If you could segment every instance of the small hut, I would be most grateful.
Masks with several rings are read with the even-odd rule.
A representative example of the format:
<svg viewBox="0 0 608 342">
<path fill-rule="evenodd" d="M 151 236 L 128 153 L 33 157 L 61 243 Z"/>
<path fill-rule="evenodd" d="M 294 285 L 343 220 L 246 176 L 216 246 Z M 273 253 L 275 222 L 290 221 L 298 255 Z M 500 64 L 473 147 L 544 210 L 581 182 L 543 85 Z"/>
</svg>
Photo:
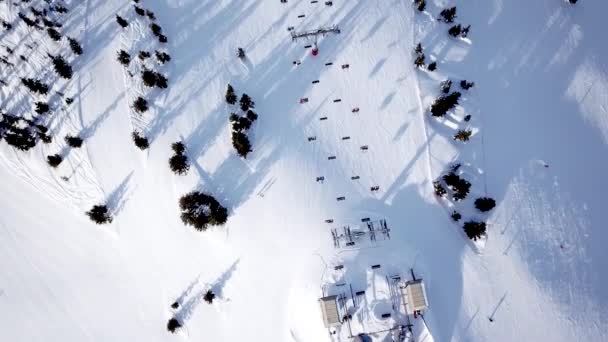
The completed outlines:
<svg viewBox="0 0 608 342">
<path fill-rule="evenodd" d="M 403 300 L 406 305 L 406 310 L 407 314 L 418 314 L 424 310 L 428 307 L 428 302 L 425 289 L 424 283 L 421 278 L 416 280 L 406 282 L 405 287 L 402 291 Z"/>
<path fill-rule="evenodd" d="M 338 296 L 334 295 L 325 297 L 319 299 L 320 304 L 324 323 L 327 328 L 337 325 L 341 324 L 339 317 L 337 302 Z"/>
</svg>

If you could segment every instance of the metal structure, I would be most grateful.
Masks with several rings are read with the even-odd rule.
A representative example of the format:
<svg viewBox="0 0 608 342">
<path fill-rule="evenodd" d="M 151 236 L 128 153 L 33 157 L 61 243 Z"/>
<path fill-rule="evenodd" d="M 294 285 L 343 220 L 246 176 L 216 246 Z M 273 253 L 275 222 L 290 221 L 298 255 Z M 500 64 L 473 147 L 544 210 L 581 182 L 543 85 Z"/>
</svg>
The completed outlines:
<svg viewBox="0 0 608 342">
<path fill-rule="evenodd" d="M 340 233 L 338 228 L 332 228 L 332 236 L 335 248 L 353 247 L 356 245 L 366 241 L 366 237 L 372 242 L 376 242 L 379 238 L 383 240 L 390 239 L 390 230 L 388 227 L 385 219 L 381 219 L 376 221 L 368 221 L 360 226 L 354 226 L 352 227 L 347 225 L 342 227 Z"/>
<path fill-rule="evenodd" d="M 321 307 L 321 309 L 324 323 L 327 328 L 337 325 L 341 323 L 339 315 L 338 307 L 338 303 L 339 297 L 335 295 L 329 296 L 318 299 Z"/>
<path fill-rule="evenodd" d="M 314 40 L 312 46 L 307 46 L 307 47 L 312 47 L 312 55 L 315 56 L 317 55 L 319 50 L 317 44 L 319 36 L 324 36 L 331 33 L 338 34 L 340 33 L 340 29 L 336 25 L 329 27 L 323 27 L 313 30 L 297 32 L 294 30 L 290 30 L 291 37 L 294 42 L 300 39 L 308 39 L 313 38 Z"/>
</svg>

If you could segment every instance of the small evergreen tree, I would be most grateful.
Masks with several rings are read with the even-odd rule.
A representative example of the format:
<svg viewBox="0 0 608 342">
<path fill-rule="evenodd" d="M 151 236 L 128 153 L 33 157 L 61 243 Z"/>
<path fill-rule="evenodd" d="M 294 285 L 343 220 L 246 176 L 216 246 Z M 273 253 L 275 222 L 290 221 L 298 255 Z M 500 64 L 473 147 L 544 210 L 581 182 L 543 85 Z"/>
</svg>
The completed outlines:
<svg viewBox="0 0 608 342">
<path fill-rule="evenodd" d="M 203 300 L 204 298 L 204 301 L 208 303 L 208 304 L 212 304 L 213 301 L 216 295 L 213 293 L 211 289 L 205 293 Z"/>
<path fill-rule="evenodd" d="M 233 87 L 229 84 L 227 86 L 226 96 L 225 94 L 225 99 L 228 104 L 233 105 L 236 103 L 237 99 L 237 95 L 236 95 Z"/>
<path fill-rule="evenodd" d="M 233 123 L 233 130 L 236 132 L 240 132 L 248 130 L 251 127 L 252 123 L 247 117 L 240 117 L 234 122 Z"/>
<path fill-rule="evenodd" d="M 240 106 L 241 110 L 245 112 L 249 110 L 251 107 L 251 109 L 255 108 L 255 104 L 252 100 L 248 95 L 244 93 L 241 97 L 240 102 Z"/>
<path fill-rule="evenodd" d="M 131 60 L 131 56 L 125 51 L 123 50 L 121 50 L 118 52 L 117 59 L 123 66 L 127 66 L 129 65 Z"/>
<path fill-rule="evenodd" d="M 157 37 L 161 35 L 162 33 L 162 27 L 155 23 L 151 23 L 149 26 L 154 36 L 155 35 Z"/>
<path fill-rule="evenodd" d="M 143 98 L 142 97 L 138 97 L 134 102 L 132 108 L 133 106 L 134 111 L 138 113 L 143 113 L 147 111 L 148 109 L 148 105 L 147 101 Z"/>
<path fill-rule="evenodd" d="M 254 112 L 252 110 L 248 110 L 246 114 L 247 119 L 249 119 L 252 123 L 256 121 L 258 117 L 258 115 Z"/>
<path fill-rule="evenodd" d="M 157 72 L 155 74 L 155 83 L 158 88 L 165 89 L 168 87 L 168 82 L 167 78 L 163 75 Z"/>
<path fill-rule="evenodd" d="M 475 201 L 475 206 L 478 210 L 482 212 L 486 212 L 492 210 L 495 206 L 496 204 L 494 199 L 487 197 L 480 197 L 482 198 L 477 198 Z"/>
<path fill-rule="evenodd" d="M 448 79 L 442 82 L 441 82 L 440 86 L 441 90 L 444 94 L 448 94 L 450 91 L 452 85 L 452 81 Z"/>
<path fill-rule="evenodd" d="M 38 30 L 38 20 L 33 20 L 29 18 L 24 14 L 20 12 L 19 11 L 18 15 L 24 22 L 27 26 L 37 28 Z"/>
<path fill-rule="evenodd" d="M 150 57 L 152 55 L 147 51 L 143 50 L 139 52 L 138 57 L 142 61 Z"/>
<path fill-rule="evenodd" d="M 443 197 L 447 194 L 447 192 L 445 188 L 443 186 L 440 181 L 437 180 L 433 182 L 433 185 L 436 196 Z"/>
<path fill-rule="evenodd" d="M 175 333 L 175 331 L 181 327 L 182 327 L 182 325 L 176 318 L 172 318 L 168 321 L 167 326 L 167 330 L 171 332 L 171 333 Z"/>
<path fill-rule="evenodd" d="M 427 69 L 430 71 L 435 71 L 437 66 L 437 64 L 434 60 L 434 62 L 432 62 L 428 65 Z"/>
<path fill-rule="evenodd" d="M 452 217 L 453 221 L 457 222 L 462 218 L 461 214 L 456 211 L 453 211 L 452 215 L 451 213 L 451 219 Z"/>
<path fill-rule="evenodd" d="M 454 135 L 453 139 L 456 140 L 458 140 L 464 142 L 470 141 L 469 140 L 472 134 L 472 131 L 470 130 L 460 130 Z"/>
<path fill-rule="evenodd" d="M 47 162 L 51 167 L 55 168 L 62 162 L 63 158 L 58 154 L 53 154 L 55 155 L 51 155 L 47 156 Z"/>
<path fill-rule="evenodd" d="M 451 94 L 437 98 L 431 107 L 431 114 L 436 117 L 441 117 L 445 115 L 449 110 L 453 108 L 457 105 L 462 93 L 456 92 L 451 93 Z"/>
<path fill-rule="evenodd" d="M 43 102 L 36 102 L 35 105 L 35 112 L 39 114 L 44 114 L 48 112 L 49 110 L 49 106 L 47 103 Z"/>
<path fill-rule="evenodd" d="M 189 165 L 187 156 L 182 154 L 176 154 L 169 159 L 169 163 L 171 170 L 175 173 L 179 175 L 186 175 L 189 170 L 190 165 Z"/>
<path fill-rule="evenodd" d="M 576 4 L 578 0 L 569 0 L 569 3 L 572 4 Z"/>
<path fill-rule="evenodd" d="M 237 57 L 241 59 L 244 59 L 246 57 L 245 53 L 243 49 L 239 47 L 237 50 Z"/>
<path fill-rule="evenodd" d="M 461 80 L 460 85 L 462 89 L 467 90 L 473 87 L 476 84 L 473 82 L 469 82 L 465 80 Z"/>
<path fill-rule="evenodd" d="M 419 68 L 425 66 L 425 55 L 423 54 L 421 54 L 417 56 L 414 62 L 414 65 Z"/>
<path fill-rule="evenodd" d="M 471 25 L 467 25 L 467 26 L 462 28 L 461 37 L 466 38 L 468 36 L 470 29 Z"/>
<path fill-rule="evenodd" d="M 447 8 L 441 11 L 440 14 L 440 15 L 445 23 L 452 23 L 456 17 L 456 7 L 450 7 L 452 8 Z"/>
<path fill-rule="evenodd" d="M 49 27 L 48 29 L 47 27 L 47 32 L 50 38 L 55 41 L 60 41 L 62 37 L 60 33 L 55 29 L 53 27 Z"/>
<path fill-rule="evenodd" d="M 73 72 L 71 66 L 67 63 L 63 57 L 59 55 L 55 56 L 49 54 L 49 56 L 52 60 L 54 66 L 54 70 L 58 73 L 57 74 L 63 78 L 67 79 L 71 79 Z"/>
<path fill-rule="evenodd" d="M 171 58 L 169 54 L 165 52 L 163 52 L 156 50 L 155 53 L 157 60 L 162 64 L 163 64 L 171 60 Z"/>
<path fill-rule="evenodd" d="M 129 23 L 122 17 L 118 15 L 116 15 L 116 20 L 119 26 L 122 26 L 120 27 L 124 28 L 128 27 Z"/>
<path fill-rule="evenodd" d="M 70 46 L 71 50 L 77 55 L 81 55 L 83 52 L 83 50 L 81 46 L 76 39 L 68 37 L 68 39 Z"/>
<path fill-rule="evenodd" d="M 220 204 L 214 197 L 198 191 L 193 191 L 180 198 L 179 205 L 182 212 L 181 214 L 181 218 L 184 224 L 193 226 L 197 231 L 205 231 L 209 225 L 223 225 L 227 220 L 227 209 L 220 205 Z"/>
<path fill-rule="evenodd" d="M 451 36 L 456 37 L 460 36 L 462 32 L 462 26 L 459 24 L 452 26 L 448 31 L 448 32 Z"/>
<path fill-rule="evenodd" d="M 229 117 L 229 121 L 234 124 L 236 122 L 237 122 L 240 117 L 240 116 L 235 113 L 231 113 Z"/>
<path fill-rule="evenodd" d="M 425 10 L 426 6 L 426 0 L 415 0 L 414 3 L 418 11 L 423 12 Z"/>
<path fill-rule="evenodd" d="M 233 146 L 236 150 L 239 155 L 244 158 L 252 151 L 251 149 L 251 145 L 248 138 L 243 132 L 236 131 L 232 133 L 232 140 Z"/>
<path fill-rule="evenodd" d="M 75 148 L 79 148 L 82 146 L 83 140 L 83 139 L 77 136 L 74 136 L 66 135 L 64 139 L 69 146 Z"/>
<path fill-rule="evenodd" d="M 134 9 L 137 14 L 141 16 L 145 16 L 145 10 L 142 8 L 136 5 L 134 5 Z"/>
<path fill-rule="evenodd" d="M 85 213 L 90 217 L 89 218 L 97 224 L 103 224 L 110 223 L 112 222 L 112 218 L 106 205 L 94 205 L 91 210 Z"/>
<path fill-rule="evenodd" d="M 420 42 L 416 45 L 416 46 L 414 50 L 414 51 L 416 55 L 420 55 L 423 54 L 423 48 Z"/>
<path fill-rule="evenodd" d="M 141 73 L 143 84 L 149 87 L 154 87 L 156 84 L 156 73 L 153 71 L 147 69 L 143 69 Z"/>
<path fill-rule="evenodd" d="M 151 11 L 150 10 L 146 10 L 146 17 L 147 15 L 149 19 L 153 21 L 156 20 L 155 14 Z"/>
<path fill-rule="evenodd" d="M 148 139 L 140 134 L 139 132 L 135 131 L 133 132 L 132 133 L 132 138 L 136 146 L 142 150 L 144 150 L 148 148 L 149 147 L 149 143 Z"/>
<path fill-rule="evenodd" d="M 468 114 L 464 117 L 464 121 L 467 122 L 469 122 L 471 118 L 471 116 L 472 115 Z"/>
<path fill-rule="evenodd" d="M 469 221 L 464 223 L 463 228 L 467 236 L 471 239 L 475 241 L 485 235 L 486 231 L 486 223 L 484 222 Z"/>
<path fill-rule="evenodd" d="M 162 34 L 158 36 L 158 39 L 160 43 L 167 43 L 168 41 L 167 37 L 164 35 Z"/>
<path fill-rule="evenodd" d="M 22 83 L 27 87 L 30 91 L 38 93 L 42 95 L 46 95 L 48 93 L 49 87 L 45 84 L 40 81 L 40 80 L 28 78 L 21 78 Z"/>
<path fill-rule="evenodd" d="M 185 151 L 185 144 L 184 146 L 183 142 L 176 142 L 171 145 L 172 149 L 176 155 L 180 155 L 184 153 Z"/>
</svg>

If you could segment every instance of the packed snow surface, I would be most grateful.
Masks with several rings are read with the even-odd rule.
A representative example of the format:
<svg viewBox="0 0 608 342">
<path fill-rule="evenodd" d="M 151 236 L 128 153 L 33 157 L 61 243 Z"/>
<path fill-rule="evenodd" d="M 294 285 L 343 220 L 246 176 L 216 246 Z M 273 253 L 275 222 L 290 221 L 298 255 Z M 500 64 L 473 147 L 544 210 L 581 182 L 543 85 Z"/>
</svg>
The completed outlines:
<svg viewBox="0 0 608 342">
<path fill-rule="evenodd" d="M 49 127 L 55 139 L 24 153 L 0 141 L 0 335 L 7 341 L 275 341 L 314 342 L 349 339 L 347 331 L 333 335 L 324 327 L 318 300 L 341 280 L 364 292 L 365 304 L 353 316 L 353 333 L 390 328 L 397 315 L 385 320 L 380 315 L 391 311 L 389 275 L 410 279 L 410 268 L 425 282 L 429 305 L 413 332 L 418 341 L 608 341 L 607 232 L 605 224 L 608 163 L 608 55 L 602 16 L 608 9 L 605 1 L 580 0 L 575 6 L 561 0 L 428 1 L 425 12 L 418 12 L 408 0 L 334 0 L 332 6 L 303 0 L 141 0 L 140 5 L 152 11 L 169 42 L 161 46 L 148 28 L 150 19 L 136 15 L 131 2 L 120 0 L 67 0 L 60 33 L 80 40 L 85 54 L 74 57 L 66 42 L 56 43 L 22 24 L 17 15 L 45 2 L 0 1 L 0 16 L 15 26 L 11 32 L 2 31 L 2 46 L 13 48 L 15 68 L 2 68 L 1 110 L 16 113 L 31 111 L 33 103 L 18 78 L 53 75 L 46 52 L 59 51 L 74 67 L 73 79 L 52 84 L 53 89 L 75 97 L 68 109 L 54 112 Z M 209 192 L 230 210 L 227 224 L 199 233 L 181 222 L 177 199 L 194 188 Z M 244 160 L 231 147 L 230 113 L 240 110 L 224 102 L 226 84 L 253 97 L 259 118 L 248 132 L 254 151 Z M 362 218 L 387 221 L 391 237 L 345 249 L 333 247 L 331 229 L 360 225 Z M 169 88 L 152 90 L 140 84 L 138 51 L 163 48 L 173 59 L 156 69 L 169 77 Z M 432 184 L 456 162 L 472 185 L 470 196 L 459 204 L 435 196 Z M 440 120 L 430 116 L 429 107 L 440 93 L 439 82 L 449 78 L 462 94 L 460 105 Z M 192 165 L 187 176 L 174 175 L 167 165 L 174 141 L 183 141 Z M 337 25 L 341 32 L 318 38 L 319 55 L 311 56 L 310 40 L 291 41 L 289 26 L 296 32 Z M 456 22 L 472 26 L 467 39 L 448 36 L 449 25 L 437 20 L 441 9 L 457 4 Z M 45 156 L 66 150 L 64 135 L 79 134 L 86 139 L 81 149 L 72 149 L 56 170 L 47 165 Z M 108 203 L 115 217 L 110 225 L 96 225 L 83 213 L 99 203 Z M 474 243 L 462 232 L 462 223 L 473 218 L 488 222 L 487 237 Z M 437 71 L 415 69 L 413 48 L 421 41 L 428 62 L 437 61 Z M 493 197 L 498 205 L 488 214 L 478 213 L 472 202 L 479 196 Z M 130 140 L 133 129 L 145 133 L 152 145 L 143 152 Z M 144 116 L 135 114 L 130 105 L 138 95 L 148 98 L 150 109 Z M 128 50 L 134 60 L 127 70 L 115 60 L 118 50 Z M 167 332 L 166 323 L 173 316 L 185 324 L 175 335 Z M 453 134 L 465 128 L 474 132 L 468 143 L 454 141 Z M 374 341 L 391 341 L 391 332 L 369 334 Z M 126 30 L 116 25 L 116 13 L 130 21 Z M 468 92 L 457 85 L 463 78 L 476 83 Z M 212 305 L 202 300 L 209 288 L 217 295 Z M 456 209 L 464 216 L 457 224 L 449 216 Z M 236 58 L 237 46 L 245 49 L 246 59 Z M 27 62 L 16 59 L 17 54 L 27 54 Z M 37 53 L 26 48 L 38 41 Z"/>
</svg>

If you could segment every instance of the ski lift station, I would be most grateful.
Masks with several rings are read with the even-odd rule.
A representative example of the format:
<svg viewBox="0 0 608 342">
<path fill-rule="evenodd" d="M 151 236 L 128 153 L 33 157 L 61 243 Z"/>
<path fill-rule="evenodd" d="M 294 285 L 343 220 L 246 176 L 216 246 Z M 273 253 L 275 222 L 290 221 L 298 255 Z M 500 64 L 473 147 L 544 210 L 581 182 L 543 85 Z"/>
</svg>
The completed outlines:
<svg viewBox="0 0 608 342">
<path fill-rule="evenodd" d="M 330 327 L 338 325 L 341 323 L 339 318 L 338 305 L 337 301 L 339 296 L 334 295 L 330 296 L 324 297 L 319 300 L 321 307 L 322 314 L 324 323 L 326 328 L 330 328 Z"/>
<path fill-rule="evenodd" d="M 423 279 L 419 279 L 406 282 L 405 287 L 402 287 L 401 290 L 403 298 L 403 303 L 405 304 L 407 315 L 413 315 L 419 314 L 428 308 L 428 302 L 424 285 Z"/>
</svg>

